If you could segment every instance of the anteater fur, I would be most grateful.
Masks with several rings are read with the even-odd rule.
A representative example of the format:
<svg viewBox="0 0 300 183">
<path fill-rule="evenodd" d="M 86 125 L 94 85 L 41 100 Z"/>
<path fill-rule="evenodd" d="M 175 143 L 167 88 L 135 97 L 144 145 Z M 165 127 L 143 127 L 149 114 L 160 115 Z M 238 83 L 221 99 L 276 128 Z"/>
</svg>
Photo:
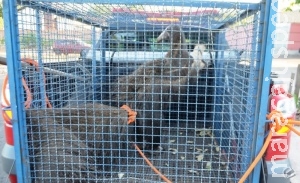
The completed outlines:
<svg viewBox="0 0 300 183">
<path fill-rule="evenodd" d="M 48 181 L 52 180 L 57 183 L 59 178 L 64 183 L 64 179 L 71 180 L 66 182 L 82 182 L 79 180 L 87 180 L 87 182 L 96 182 L 97 178 L 102 178 L 112 172 L 119 172 L 120 165 L 126 166 L 128 158 L 137 155 L 134 146 L 134 125 L 127 123 L 128 116 L 128 112 L 122 109 L 99 104 L 87 104 L 74 108 L 38 109 L 28 109 L 26 112 L 28 125 L 28 136 L 33 173 L 33 177 L 37 177 L 35 182 Z"/>
<path fill-rule="evenodd" d="M 136 139 L 141 142 L 145 140 L 147 142 L 146 149 L 155 149 L 159 146 L 160 142 L 161 119 L 165 118 L 162 111 L 170 109 L 170 103 L 180 101 L 180 96 L 187 92 L 189 77 L 196 77 L 199 70 L 198 64 L 193 64 L 193 59 L 190 55 L 186 47 L 184 34 L 181 30 L 180 26 L 176 25 L 170 25 L 165 29 L 157 39 L 160 42 L 167 39 L 170 39 L 171 48 L 167 53 L 164 58 L 146 62 L 131 74 L 126 76 L 122 76 L 118 78 L 116 83 L 111 86 L 110 97 L 110 105 L 119 106 L 125 104 L 137 112 L 137 118 L 136 123 L 137 127 L 136 132 L 141 135 Z"/>
</svg>

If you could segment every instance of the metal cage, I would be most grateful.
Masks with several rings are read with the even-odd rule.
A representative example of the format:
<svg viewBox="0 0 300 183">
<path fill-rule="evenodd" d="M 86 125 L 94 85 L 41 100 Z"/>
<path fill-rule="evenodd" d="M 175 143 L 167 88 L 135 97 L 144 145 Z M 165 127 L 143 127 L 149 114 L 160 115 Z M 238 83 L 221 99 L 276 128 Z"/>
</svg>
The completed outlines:
<svg viewBox="0 0 300 183">
<path fill-rule="evenodd" d="M 164 181 L 145 161 L 134 147 L 137 144 L 159 172 L 173 182 L 237 182 L 250 164 L 262 145 L 264 134 L 267 94 L 269 83 L 267 79 L 271 69 L 271 59 L 266 53 L 271 53 L 271 44 L 266 43 L 274 28 L 270 20 L 275 11 L 271 9 L 271 1 L 194 1 L 172 0 L 148 1 L 106 0 L 102 1 L 90 0 L 22 0 L 14 1 L 4 0 L 5 39 L 7 53 L 13 127 L 16 158 L 15 162 L 18 182 L 160 182 Z M 179 38 L 172 37 L 174 29 L 169 32 L 171 39 L 158 42 L 158 37 L 170 27 L 180 26 Z M 119 108 L 125 103 L 137 114 L 135 124 L 127 124 L 128 116 L 126 110 Z M 196 45 L 206 47 L 200 52 L 200 60 L 205 66 L 196 66 L 196 56 L 191 57 Z M 260 168 L 258 165 L 247 181 L 252 182 L 259 182 Z M 175 48 L 177 40 L 190 56 L 185 57 L 182 51 Z M 158 145 L 153 141 L 159 139 Z"/>
</svg>

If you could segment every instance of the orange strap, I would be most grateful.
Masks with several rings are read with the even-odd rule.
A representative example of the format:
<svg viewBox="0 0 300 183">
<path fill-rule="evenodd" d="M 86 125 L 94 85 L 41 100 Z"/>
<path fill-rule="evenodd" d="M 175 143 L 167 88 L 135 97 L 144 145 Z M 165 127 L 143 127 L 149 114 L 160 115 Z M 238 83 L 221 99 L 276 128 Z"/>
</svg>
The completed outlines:
<svg viewBox="0 0 300 183">
<path fill-rule="evenodd" d="M 257 164 L 263 156 L 268 147 L 269 144 L 273 135 L 273 133 L 271 130 L 268 135 L 262 148 L 256 157 L 248 168 L 247 170 L 240 179 L 238 183 L 244 183 L 248 177 L 251 173 L 254 168 L 255 168 Z"/>
<path fill-rule="evenodd" d="M 26 109 L 30 108 L 30 107 L 32 100 L 32 96 L 29 88 L 28 87 L 24 78 L 22 78 L 22 83 L 26 93 L 26 100 L 24 104 Z M 3 82 L 2 92 L 3 96 L 3 99 L 7 105 L 10 105 L 10 102 L 7 96 L 6 95 L 6 91 L 5 91 L 8 84 L 8 75 L 6 75 Z"/>
<path fill-rule="evenodd" d="M 167 178 L 157 169 L 156 168 L 144 154 L 135 143 L 134 145 L 136 149 L 143 158 L 148 165 L 150 166 L 153 171 L 161 177 L 164 181 L 168 183 L 173 183 Z M 133 111 L 129 106 L 125 105 L 124 104 L 121 108 L 127 111 L 128 113 L 128 124 L 131 124 L 135 122 L 136 118 L 137 112 Z"/>
<path fill-rule="evenodd" d="M 288 119 L 284 118 L 282 113 L 278 111 L 274 110 L 272 112 L 267 115 L 267 119 L 272 120 L 273 122 L 273 124 L 270 124 L 270 127 L 273 127 L 275 131 L 273 132 L 276 132 L 284 126 L 288 127 L 291 130 L 299 136 L 300 136 L 300 132 L 295 128 L 294 129 L 293 124 L 300 124 L 300 121 L 292 120 L 293 119 Z"/>
<path fill-rule="evenodd" d="M 36 70 L 39 71 L 39 67 L 38 63 L 34 60 L 29 58 L 24 58 L 20 60 L 24 62 L 32 65 L 35 66 Z M 45 95 L 46 104 L 48 108 L 52 108 L 52 106 L 46 94 Z M 43 77 L 45 84 L 46 82 L 46 78 L 44 73 L 43 75 L 44 79 Z"/>
<path fill-rule="evenodd" d="M 128 124 L 131 124 L 135 122 L 136 118 L 137 112 L 133 111 L 129 106 L 125 105 L 124 104 L 121 108 L 127 111 L 128 113 Z"/>
<path fill-rule="evenodd" d="M 166 178 L 161 172 L 154 167 L 150 161 L 143 153 L 138 147 L 136 144 L 135 147 L 139 153 L 144 159 L 154 172 L 158 174 L 165 182 L 170 183 L 172 182 Z M 128 124 L 131 124 L 135 122 L 136 118 L 137 112 L 133 111 L 129 106 L 125 105 L 124 104 L 121 108 L 127 111 L 128 113 Z M 31 93 L 24 79 L 22 78 L 23 85 L 25 89 L 27 96 L 27 100 L 25 103 L 26 108 L 29 108 L 31 103 L 32 99 Z M 35 66 L 37 71 L 38 71 L 38 64 L 32 59 L 25 59 L 27 58 L 21 60 L 25 62 L 31 64 Z M 45 96 L 46 102 L 49 108 L 52 108 L 52 106 L 46 94 Z M 6 86 L 7 82 L 8 78 L 6 76 L 5 80 L 6 80 Z M 44 83 L 46 79 L 44 74 Z M 3 97 L 6 99 L 6 96 Z M 4 93 L 5 95 L 5 92 Z M 7 101 L 8 103 L 8 100 Z"/>
<path fill-rule="evenodd" d="M 22 83 L 26 93 L 26 100 L 24 104 L 26 109 L 30 108 L 30 106 L 32 102 L 32 95 L 30 89 L 28 87 L 24 78 L 22 78 Z M 6 75 L 4 79 L 4 81 L 2 89 L 3 97 L 5 102 L 9 105 L 10 105 L 10 102 L 6 95 L 5 89 L 6 89 L 8 82 L 8 75 Z M 39 71 L 38 64 L 37 62 L 32 59 L 26 58 L 24 58 L 20 60 L 22 61 L 35 66 L 36 70 Z M 45 95 L 46 103 L 48 108 L 52 108 L 52 106 L 46 94 Z M 45 74 L 44 76 L 44 82 L 46 81 Z"/>
<path fill-rule="evenodd" d="M 137 150 L 142 157 L 143 157 L 146 162 L 156 174 L 158 174 L 161 178 L 162 179 L 167 183 L 173 183 L 166 177 L 157 169 L 156 168 L 144 154 L 139 148 L 136 144 L 135 146 L 136 150 Z"/>
<path fill-rule="evenodd" d="M 295 133 L 300 136 L 300 132 L 296 129 L 294 128 L 292 124 L 300 124 L 300 121 L 296 121 L 291 119 L 285 119 L 282 114 L 281 112 L 274 110 L 267 115 L 267 119 L 272 121 L 272 123 L 270 123 L 270 129 L 271 129 L 268 136 L 267 137 L 261 150 L 252 163 L 244 174 L 241 178 L 238 183 L 244 183 L 261 158 L 262 158 L 265 152 L 266 151 L 271 140 L 274 132 L 277 132 L 281 127 L 285 126 L 287 127 Z"/>
</svg>

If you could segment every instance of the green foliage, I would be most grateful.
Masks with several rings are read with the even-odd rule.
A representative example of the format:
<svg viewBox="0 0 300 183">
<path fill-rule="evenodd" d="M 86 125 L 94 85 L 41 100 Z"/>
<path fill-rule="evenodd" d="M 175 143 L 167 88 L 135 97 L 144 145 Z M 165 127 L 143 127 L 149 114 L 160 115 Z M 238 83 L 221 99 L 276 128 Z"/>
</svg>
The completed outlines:
<svg viewBox="0 0 300 183">
<path fill-rule="evenodd" d="M 4 28 L 3 15 L 3 11 L 2 2 L 0 2 L 0 29 L 3 30 Z"/>
<path fill-rule="evenodd" d="M 52 40 L 42 40 L 42 45 L 43 47 L 47 47 L 48 48 L 52 46 L 54 41 Z"/>
<path fill-rule="evenodd" d="M 21 48 L 37 48 L 38 44 L 37 43 L 37 37 L 35 33 L 30 33 L 26 34 L 20 37 L 20 44 Z M 42 39 L 41 46 L 45 48 L 48 48 L 52 46 L 54 41 L 51 39 Z"/>
<path fill-rule="evenodd" d="M 296 104 L 297 109 L 300 110 L 300 97 L 299 96 L 295 94 L 294 97 Z"/>
<path fill-rule="evenodd" d="M 284 11 L 289 12 L 289 11 L 293 11 L 292 8 L 295 4 L 296 5 L 300 4 L 300 0 L 295 0 L 294 2 L 290 3 L 290 4 L 286 9 L 285 7 Z"/>
<path fill-rule="evenodd" d="M 21 37 L 20 38 L 20 42 L 23 47 L 27 47 L 29 48 L 36 47 L 36 34 L 32 33 L 29 33 Z"/>
<path fill-rule="evenodd" d="M 285 12 L 289 12 L 294 11 L 290 8 L 292 7 L 288 7 L 284 9 Z"/>
<path fill-rule="evenodd" d="M 3 13 L 2 0 L 0 3 L 0 10 L 1 14 L 0 12 L 0 18 L 3 18 Z"/>
</svg>

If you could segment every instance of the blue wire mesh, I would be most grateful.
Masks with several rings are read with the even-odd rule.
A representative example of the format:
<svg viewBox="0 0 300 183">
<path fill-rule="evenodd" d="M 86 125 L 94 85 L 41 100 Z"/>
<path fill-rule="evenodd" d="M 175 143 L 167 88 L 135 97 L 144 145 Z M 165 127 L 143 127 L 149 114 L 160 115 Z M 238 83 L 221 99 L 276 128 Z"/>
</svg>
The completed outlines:
<svg viewBox="0 0 300 183">
<path fill-rule="evenodd" d="M 254 133 L 254 121 L 258 83 L 257 78 L 260 52 L 256 49 L 263 32 L 258 32 L 260 24 L 259 17 L 263 16 L 259 10 L 260 4 L 231 2 L 222 8 L 218 5 L 206 7 L 207 1 L 196 5 L 185 0 L 181 7 L 176 2 L 162 1 L 160 5 L 131 4 L 127 5 L 109 1 L 104 4 L 94 3 L 31 1 L 18 1 L 21 8 L 17 11 L 21 57 L 33 58 L 39 66 L 23 65 L 22 72 L 32 96 L 31 108 L 26 110 L 27 117 L 25 122 L 28 138 L 22 142 L 27 144 L 28 157 L 24 157 L 31 172 L 24 179 L 36 181 L 73 182 L 162 182 L 161 178 L 153 172 L 133 147 L 139 129 L 127 124 L 127 114 L 111 101 L 110 96 L 117 93 L 124 96 L 130 95 L 130 91 L 122 93 L 111 89 L 128 83 L 118 83 L 118 77 L 128 78 L 133 76 L 136 81 L 144 75 L 131 75 L 147 61 L 162 58 L 170 48 L 171 42 L 157 43 L 157 38 L 169 24 L 179 24 L 185 36 L 188 52 L 192 52 L 196 44 L 203 44 L 207 48 L 202 54 L 206 67 L 200 70 L 197 75 L 187 77 L 187 83 L 180 83 L 186 91 L 175 93 L 176 101 L 151 100 L 145 97 L 142 102 L 136 97 L 128 102 L 135 106 L 145 102 L 142 113 L 150 111 L 154 121 L 158 120 L 160 125 L 153 127 L 153 135 L 156 130 L 160 131 L 161 140 L 159 149 L 153 150 L 144 149 L 143 151 L 156 168 L 173 182 L 236 182 L 245 171 L 252 159 L 251 155 Z M 159 93 L 151 92 L 144 95 L 153 98 Z M 163 94 L 173 96 L 174 92 L 170 89 Z M 47 100 L 52 104 L 52 109 L 47 109 Z M 24 102 L 29 98 L 24 90 Z M 160 85 L 149 82 L 141 85 Z M 158 113 L 161 117 L 156 119 L 153 113 Z M 157 103 L 168 108 L 155 107 Z M 61 44 L 62 48 L 55 51 L 57 45 Z M 144 131 L 150 127 L 141 125 Z M 146 147 L 144 142 L 139 142 L 142 147 Z M 178 70 L 184 67 L 173 67 Z M 163 85 L 173 85 L 168 82 Z M 168 77 L 173 78 L 171 72 Z"/>
</svg>

